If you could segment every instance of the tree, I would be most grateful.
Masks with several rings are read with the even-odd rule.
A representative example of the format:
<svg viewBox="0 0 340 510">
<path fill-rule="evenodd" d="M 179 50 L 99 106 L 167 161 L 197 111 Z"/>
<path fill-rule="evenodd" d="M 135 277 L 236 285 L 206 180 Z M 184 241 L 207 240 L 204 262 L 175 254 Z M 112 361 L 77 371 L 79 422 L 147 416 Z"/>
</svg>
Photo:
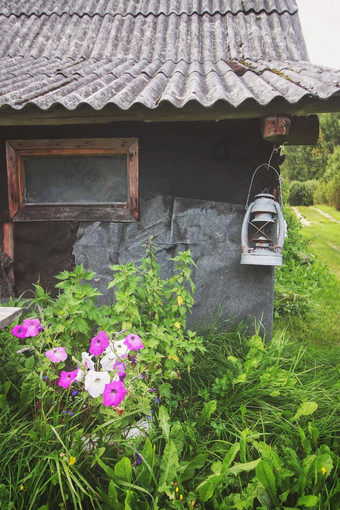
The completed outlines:
<svg viewBox="0 0 340 510">
<path fill-rule="evenodd" d="M 320 127 L 320 133 L 318 143 L 314 146 L 289 146 L 282 149 L 286 157 L 285 161 L 281 167 L 282 176 L 289 181 L 305 181 L 313 179 L 321 179 L 325 173 L 328 159 L 334 151 L 336 147 L 340 146 L 340 113 L 328 113 L 319 115 Z"/>
</svg>

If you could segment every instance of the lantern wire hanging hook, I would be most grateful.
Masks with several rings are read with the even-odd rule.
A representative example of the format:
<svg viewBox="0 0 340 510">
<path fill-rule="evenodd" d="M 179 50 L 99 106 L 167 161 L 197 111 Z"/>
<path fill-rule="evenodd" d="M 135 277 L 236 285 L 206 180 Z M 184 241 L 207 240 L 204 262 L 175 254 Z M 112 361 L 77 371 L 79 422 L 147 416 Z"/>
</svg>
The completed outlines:
<svg viewBox="0 0 340 510">
<path fill-rule="evenodd" d="M 274 152 L 278 152 L 283 146 L 285 144 L 278 146 L 280 147 L 276 147 L 276 143 L 271 153 L 268 163 L 264 163 L 258 166 L 253 173 L 248 192 L 247 199 L 245 207 L 246 211 L 248 208 L 248 206 L 250 194 L 253 183 L 254 178 L 257 172 L 260 168 L 265 167 L 266 167 L 268 171 L 269 169 L 273 170 L 276 174 L 278 178 L 280 193 L 280 202 L 281 208 L 282 210 L 284 206 L 283 203 L 282 182 L 282 178 L 277 170 L 270 164 L 273 156 Z"/>
</svg>

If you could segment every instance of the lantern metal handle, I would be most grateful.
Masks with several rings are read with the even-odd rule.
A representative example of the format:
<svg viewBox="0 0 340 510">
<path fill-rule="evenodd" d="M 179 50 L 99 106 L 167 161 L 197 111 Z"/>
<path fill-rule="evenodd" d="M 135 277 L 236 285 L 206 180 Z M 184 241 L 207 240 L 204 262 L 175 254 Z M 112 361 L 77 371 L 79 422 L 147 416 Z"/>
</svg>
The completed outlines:
<svg viewBox="0 0 340 510">
<path fill-rule="evenodd" d="M 282 178 L 278 172 L 274 167 L 267 163 L 264 163 L 257 167 L 252 176 L 248 193 L 245 209 L 247 210 L 248 208 L 248 204 L 251 190 L 253 183 L 254 178 L 257 171 L 264 166 L 271 169 L 277 174 L 279 183 L 280 191 L 280 204 L 282 209 L 284 208 L 283 204 L 282 185 Z M 280 210 L 281 214 L 283 213 Z"/>
<path fill-rule="evenodd" d="M 280 228 L 280 225 L 285 225 L 285 222 L 283 214 L 281 209 L 279 205 L 275 200 L 273 204 L 276 209 L 278 217 L 277 228 L 278 226 L 279 231 L 277 240 L 276 251 L 279 251 L 281 254 L 284 244 L 286 232 L 284 228 Z"/>
</svg>

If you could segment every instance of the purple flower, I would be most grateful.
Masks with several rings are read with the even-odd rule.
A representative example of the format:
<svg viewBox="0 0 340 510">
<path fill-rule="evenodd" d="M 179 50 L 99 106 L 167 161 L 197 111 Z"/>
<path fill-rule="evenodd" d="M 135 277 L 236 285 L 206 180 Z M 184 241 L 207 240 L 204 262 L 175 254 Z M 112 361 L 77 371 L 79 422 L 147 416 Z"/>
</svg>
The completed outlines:
<svg viewBox="0 0 340 510">
<path fill-rule="evenodd" d="M 104 331 L 100 330 L 102 331 L 99 331 L 98 335 L 91 339 L 91 345 L 89 350 L 90 354 L 97 356 L 101 355 L 109 345 L 109 340 Z"/>
<path fill-rule="evenodd" d="M 25 319 L 23 322 L 23 324 L 27 329 L 26 337 L 34 337 L 38 335 L 39 333 L 40 320 L 38 319 Z"/>
<path fill-rule="evenodd" d="M 66 348 L 64 347 L 58 347 L 51 350 L 45 352 L 46 357 L 48 357 L 52 362 L 57 363 L 61 361 L 65 361 L 67 358 Z"/>
<path fill-rule="evenodd" d="M 38 329 L 39 332 L 43 332 L 45 328 L 43 325 L 41 326 L 39 326 Z"/>
<path fill-rule="evenodd" d="M 124 399 L 127 391 L 122 382 L 120 381 L 114 381 L 106 385 L 103 394 L 103 404 L 107 407 L 112 406 L 116 408 Z"/>
<path fill-rule="evenodd" d="M 143 460 L 143 459 L 140 453 L 136 452 L 135 455 L 135 461 L 134 465 L 138 465 L 142 464 Z"/>
<path fill-rule="evenodd" d="M 77 392 L 79 391 L 76 390 L 72 391 L 71 395 L 74 396 L 75 396 L 79 393 Z"/>
<path fill-rule="evenodd" d="M 24 338 L 26 338 L 27 334 L 27 327 L 26 327 L 22 325 L 18 325 L 14 327 L 13 328 L 11 331 L 13 335 L 21 339 Z"/>
<path fill-rule="evenodd" d="M 159 403 L 159 398 L 157 397 L 156 396 L 154 400 L 155 404 Z"/>
<path fill-rule="evenodd" d="M 113 365 L 113 369 L 116 369 L 119 377 L 122 377 L 126 375 L 125 370 L 126 372 L 126 367 L 124 363 L 118 360 L 116 360 Z"/>
<path fill-rule="evenodd" d="M 78 368 L 75 370 L 70 372 L 62 371 L 61 374 L 60 381 L 59 379 L 58 385 L 61 386 L 66 389 L 67 388 L 69 387 L 72 382 L 76 379 L 77 375 L 79 369 Z"/>
<path fill-rule="evenodd" d="M 131 334 L 126 336 L 123 343 L 127 346 L 130 351 L 134 351 L 136 350 L 143 349 L 144 347 L 140 338 L 138 335 Z"/>
</svg>

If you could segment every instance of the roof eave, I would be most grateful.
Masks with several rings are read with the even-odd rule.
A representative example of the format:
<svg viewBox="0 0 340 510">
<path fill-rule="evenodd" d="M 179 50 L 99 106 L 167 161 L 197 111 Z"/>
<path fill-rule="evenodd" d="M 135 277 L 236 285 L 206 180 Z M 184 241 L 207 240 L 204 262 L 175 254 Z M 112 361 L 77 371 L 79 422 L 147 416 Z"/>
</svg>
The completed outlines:
<svg viewBox="0 0 340 510">
<path fill-rule="evenodd" d="M 33 105 L 28 105 L 19 110 L 6 106 L 0 107 L 0 125 L 4 126 L 21 125 L 54 125 L 77 124 L 100 124 L 118 121 L 165 122 L 206 121 L 216 121 L 228 119 L 257 118 L 275 114 L 298 115 L 307 115 L 315 113 L 340 112 L 340 92 L 326 99 L 315 98 L 309 95 L 292 104 L 281 98 L 276 98 L 266 105 L 261 105 L 250 99 L 245 101 L 237 109 L 224 101 L 218 101 L 210 107 L 204 107 L 196 101 L 191 101 L 181 108 L 177 108 L 167 102 L 161 102 L 157 108 L 150 109 L 140 104 L 136 104 L 126 111 L 113 104 L 108 104 L 103 109 L 96 111 L 90 105 L 82 104 L 73 110 L 69 110 L 61 105 L 55 105 L 47 110 L 43 110 Z"/>
</svg>

